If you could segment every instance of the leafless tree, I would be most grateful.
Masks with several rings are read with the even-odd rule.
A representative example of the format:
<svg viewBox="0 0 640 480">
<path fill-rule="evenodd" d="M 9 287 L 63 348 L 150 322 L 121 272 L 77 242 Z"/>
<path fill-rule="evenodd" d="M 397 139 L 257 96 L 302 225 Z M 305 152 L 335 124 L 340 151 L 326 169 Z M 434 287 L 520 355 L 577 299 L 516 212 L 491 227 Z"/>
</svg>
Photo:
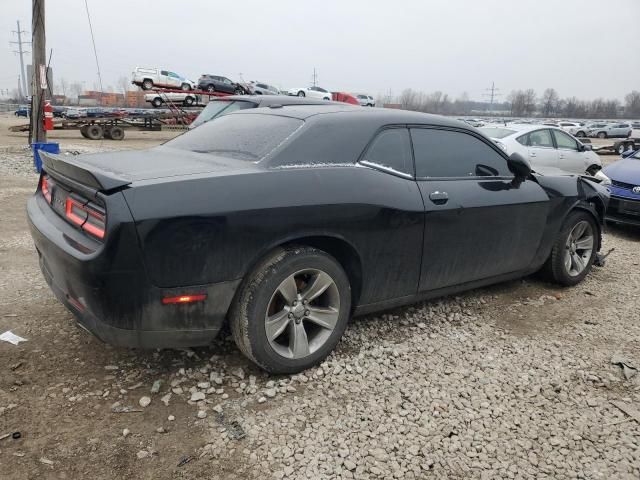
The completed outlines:
<svg viewBox="0 0 640 480">
<path fill-rule="evenodd" d="M 122 93 L 125 98 L 126 96 L 128 91 L 129 91 L 131 84 L 128 77 L 124 76 L 120 76 L 116 84 L 117 86 L 118 91 Z"/>
<path fill-rule="evenodd" d="M 559 108 L 560 99 L 558 94 L 555 89 L 551 88 L 547 88 L 543 93 L 541 101 L 541 111 L 542 115 L 546 117 L 550 117 L 556 114 Z"/>
<path fill-rule="evenodd" d="M 640 91 L 634 90 L 625 96 L 625 112 L 627 115 L 636 116 L 640 115 Z"/>
<path fill-rule="evenodd" d="M 83 89 L 82 84 L 79 82 L 74 82 L 70 84 L 68 88 L 71 96 L 77 101 L 78 97 L 82 93 Z"/>
</svg>

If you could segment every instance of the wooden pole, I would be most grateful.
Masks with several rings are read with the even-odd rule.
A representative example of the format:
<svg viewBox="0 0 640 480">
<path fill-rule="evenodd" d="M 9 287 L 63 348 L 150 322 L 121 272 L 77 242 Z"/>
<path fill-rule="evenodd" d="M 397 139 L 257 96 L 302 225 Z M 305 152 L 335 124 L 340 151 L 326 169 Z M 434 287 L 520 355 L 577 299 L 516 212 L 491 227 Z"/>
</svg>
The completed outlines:
<svg viewBox="0 0 640 480">
<path fill-rule="evenodd" d="M 47 88 L 46 42 L 45 29 L 45 0 L 32 0 L 32 76 L 31 81 L 32 91 L 31 134 L 32 142 L 46 142 L 47 140 L 43 122 L 44 114 L 43 110 L 44 106 L 45 92 Z"/>
</svg>

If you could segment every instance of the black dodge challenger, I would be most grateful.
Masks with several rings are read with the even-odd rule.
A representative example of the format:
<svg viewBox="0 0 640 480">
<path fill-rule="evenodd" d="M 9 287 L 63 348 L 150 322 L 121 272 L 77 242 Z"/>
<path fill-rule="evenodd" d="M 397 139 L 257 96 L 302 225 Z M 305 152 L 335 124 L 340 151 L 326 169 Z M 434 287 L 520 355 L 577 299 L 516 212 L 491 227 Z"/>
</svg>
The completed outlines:
<svg viewBox="0 0 640 480">
<path fill-rule="evenodd" d="M 28 216 L 43 275 L 60 301 L 75 314 L 80 325 L 108 343 L 133 347 L 175 347 L 208 345 L 227 321 L 238 346 L 254 363 L 271 372 L 294 373 L 318 363 L 337 345 L 351 315 L 367 313 L 527 275 L 541 269 L 561 285 L 575 285 L 588 274 L 601 243 L 601 227 L 609 196 L 603 187 L 583 177 L 536 175 L 521 156 L 506 157 L 489 139 L 461 122 L 414 112 L 335 106 L 276 106 L 245 110 L 222 116 L 151 150 L 68 156 L 44 154 L 44 168 L 36 194 L 28 201 Z"/>
</svg>

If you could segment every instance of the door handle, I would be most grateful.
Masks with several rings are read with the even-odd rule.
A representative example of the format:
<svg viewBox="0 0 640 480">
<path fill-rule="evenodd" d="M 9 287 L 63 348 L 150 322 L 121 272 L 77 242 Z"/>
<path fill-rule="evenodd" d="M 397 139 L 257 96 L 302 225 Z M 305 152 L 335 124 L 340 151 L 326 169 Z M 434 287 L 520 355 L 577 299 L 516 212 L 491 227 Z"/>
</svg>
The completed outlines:
<svg viewBox="0 0 640 480">
<path fill-rule="evenodd" d="M 536 157 L 536 153 L 534 152 L 530 152 L 530 156 L 532 157 Z"/>
<path fill-rule="evenodd" d="M 445 192 L 444 192 L 437 191 L 430 193 L 429 197 L 432 202 L 437 205 L 439 205 L 446 204 L 448 200 L 448 194 Z"/>
</svg>

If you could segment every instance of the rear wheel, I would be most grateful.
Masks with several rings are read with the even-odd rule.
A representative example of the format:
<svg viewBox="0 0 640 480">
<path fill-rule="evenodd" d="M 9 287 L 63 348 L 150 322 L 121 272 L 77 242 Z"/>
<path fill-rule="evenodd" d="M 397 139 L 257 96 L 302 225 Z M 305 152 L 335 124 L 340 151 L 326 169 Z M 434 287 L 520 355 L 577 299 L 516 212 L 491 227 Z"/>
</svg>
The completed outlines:
<svg viewBox="0 0 640 480">
<path fill-rule="evenodd" d="M 191 86 L 187 83 L 183 83 L 181 86 L 181 88 L 183 91 L 187 91 L 191 90 Z"/>
<path fill-rule="evenodd" d="M 301 92 L 300 90 L 297 94 L 298 97 L 304 97 L 306 96 L 305 92 L 301 90 Z"/>
<path fill-rule="evenodd" d="M 215 92 L 215 86 L 213 85 L 209 85 L 207 86 L 207 90 L 210 94 L 211 93 Z"/>
<path fill-rule="evenodd" d="M 599 132 L 597 135 L 598 138 L 603 139 L 607 138 L 607 136 L 606 132 Z"/>
<path fill-rule="evenodd" d="M 153 107 L 158 108 L 162 105 L 163 102 L 162 101 L 160 98 L 154 98 L 151 103 Z"/>
<path fill-rule="evenodd" d="M 581 138 L 587 137 L 586 136 L 586 132 L 582 131 L 579 131 L 576 133 L 576 137 Z"/>
<path fill-rule="evenodd" d="M 83 125 L 80 129 L 80 131 L 81 135 L 85 138 L 89 138 L 87 133 L 88 125 Z"/>
<path fill-rule="evenodd" d="M 318 363 L 333 350 L 346 328 L 351 309 L 351 292 L 348 278 L 339 263 L 327 253 L 310 247 L 296 246 L 279 249 L 265 258 L 245 280 L 230 312 L 230 325 L 235 342 L 243 353 L 255 363 L 269 372 L 287 374 L 302 371 Z"/>
<path fill-rule="evenodd" d="M 569 286 L 575 285 L 582 281 L 591 269 L 597 251 L 598 237 L 598 228 L 594 219 L 589 213 L 577 210 L 570 213 L 565 221 L 553 247 L 545 267 L 552 280 L 562 285 Z"/>
<path fill-rule="evenodd" d="M 236 88 L 234 93 L 236 94 L 234 95 L 243 95 L 245 93 L 243 89 L 241 87 L 237 87 L 239 88 Z"/>
<path fill-rule="evenodd" d="M 94 124 L 90 125 L 87 125 L 87 131 L 86 129 L 87 137 L 88 138 L 92 140 L 98 140 L 102 138 L 103 138 L 104 133 L 104 129 L 99 125 Z"/>
<path fill-rule="evenodd" d="M 627 145 L 624 143 L 620 143 L 620 144 L 617 149 L 618 154 L 622 155 L 627 149 Z"/>
<path fill-rule="evenodd" d="M 125 135 L 123 127 L 115 126 L 109 130 L 110 135 L 110 139 L 118 141 L 123 140 Z"/>
<path fill-rule="evenodd" d="M 145 90 L 149 90 L 153 87 L 153 83 L 152 80 L 148 79 L 145 79 L 142 84 L 142 89 Z"/>
</svg>

